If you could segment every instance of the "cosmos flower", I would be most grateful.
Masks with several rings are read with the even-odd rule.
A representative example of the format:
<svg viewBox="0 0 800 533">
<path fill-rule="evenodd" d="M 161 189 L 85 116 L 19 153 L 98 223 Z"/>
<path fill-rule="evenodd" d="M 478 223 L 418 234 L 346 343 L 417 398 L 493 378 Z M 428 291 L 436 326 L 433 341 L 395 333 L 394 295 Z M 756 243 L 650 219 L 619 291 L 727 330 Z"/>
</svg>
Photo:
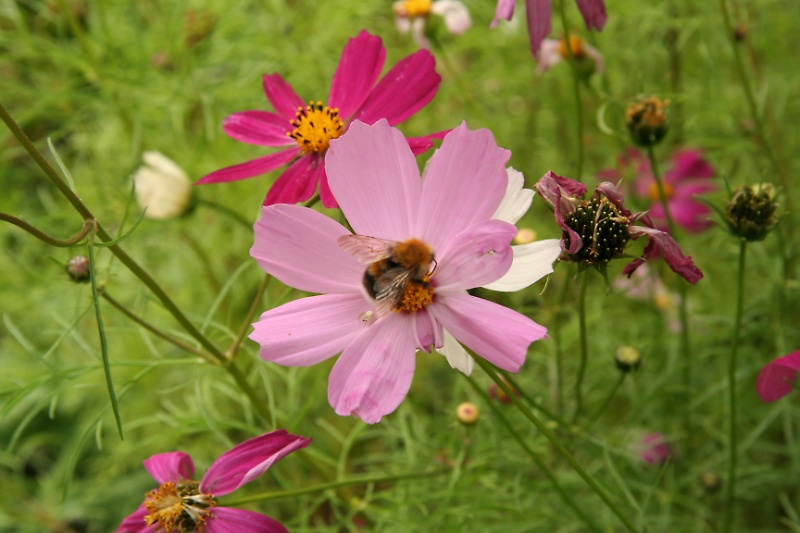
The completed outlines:
<svg viewBox="0 0 800 533">
<path fill-rule="evenodd" d="M 655 432 L 647 434 L 642 437 L 639 454 L 640 459 L 649 464 L 656 466 L 660 466 L 666 463 L 673 455 L 672 450 L 664 434 Z"/>
<path fill-rule="evenodd" d="M 544 39 L 551 31 L 551 0 L 526 0 L 527 23 L 530 40 L 531 50 L 535 57 L 539 57 L 540 48 Z M 575 0 L 588 29 L 602 30 L 607 18 L 604 0 Z M 512 18 L 516 0 L 498 0 L 494 19 L 490 27 L 494 28 L 500 19 L 508 20 Z"/>
<path fill-rule="evenodd" d="M 182 215 L 189 207 L 191 195 L 191 183 L 185 172 L 173 161 L 157 151 L 148 151 L 143 154 L 144 165 L 138 168 L 133 175 L 135 197 L 140 208 L 145 211 L 145 217 L 152 219 L 168 219 Z"/>
<path fill-rule="evenodd" d="M 430 48 L 430 43 L 426 35 L 426 26 L 431 15 L 441 17 L 447 30 L 454 35 L 460 35 L 469 29 L 472 24 L 468 9 L 463 3 L 457 0 L 400 0 L 393 3 L 393 10 L 396 15 L 396 26 L 401 33 L 411 32 L 416 43 L 423 48 Z"/>
<path fill-rule="evenodd" d="M 701 149 L 683 149 L 673 152 L 668 167 L 663 176 L 664 192 L 669 210 L 675 224 L 691 232 L 701 232 L 711 227 L 711 209 L 694 196 L 713 192 L 719 187 L 711 180 L 715 175 L 715 170 L 704 158 Z M 656 182 L 653 176 L 647 156 L 636 149 L 629 149 L 618 158 L 618 168 L 605 170 L 598 173 L 600 178 L 616 182 L 632 173 L 635 191 L 638 197 L 650 200 L 649 213 L 657 228 L 667 230 L 667 225 Z"/>
<path fill-rule="evenodd" d="M 587 79 L 594 73 L 602 73 L 604 68 L 603 57 L 597 49 L 587 44 L 577 36 L 570 35 L 570 47 L 578 67 L 578 71 L 582 79 Z M 537 73 L 542 74 L 560 61 L 568 59 L 568 52 L 566 41 L 563 37 L 559 39 L 544 39 L 538 56 Z"/>
<path fill-rule="evenodd" d="M 310 199 L 318 188 L 324 207 L 338 207 L 328 184 L 324 162 L 330 141 L 343 134 L 354 120 L 371 124 L 384 117 L 392 125 L 403 122 L 425 106 L 436 94 L 441 78 L 435 71 L 435 59 L 427 50 L 421 50 L 404 58 L 379 81 L 386 53 L 380 38 L 362 30 L 357 37 L 351 38 L 344 49 L 332 83 L 327 103 L 310 101 L 307 106 L 279 74 L 264 75 L 263 80 L 264 91 L 275 112 L 255 110 L 234 113 L 223 120 L 223 129 L 232 138 L 250 144 L 274 147 L 286 146 L 280 151 L 216 171 L 198 180 L 198 184 L 226 182 L 258 176 L 290 163 L 271 188 L 263 204 L 296 203 Z M 432 138 L 441 138 L 446 131 L 423 137 L 409 138 L 407 142 L 415 153 L 421 153 L 432 147 Z"/>
<path fill-rule="evenodd" d="M 293 301 L 264 313 L 250 337 L 261 345 L 260 356 L 265 360 L 287 366 L 309 366 L 341 353 L 329 377 L 328 400 L 338 415 L 355 415 L 372 424 L 397 408 L 408 392 L 413 377 L 417 350 L 442 352 L 452 366 L 468 374 L 474 363 L 461 343 L 496 366 L 516 373 L 524 362 L 529 344 L 546 336 L 546 329 L 515 311 L 468 294 L 466 290 L 499 281 L 511 268 L 515 254 L 509 243 L 517 232 L 514 225 L 494 217 L 514 217 L 523 193 L 509 183 L 505 165 L 510 153 L 498 147 L 488 130 L 469 131 L 464 124 L 449 133 L 428 164 L 422 180 L 413 154 L 401 133 L 382 120 L 371 126 L 356 121 L 345 136 L 332 142 L 326 165 L 332 190 L 355 233 L 315 210 L 293 205 L 264 206 L 255 227 L 255 243 L 250 252 L 262 268 L 286 284 L 300 290 L 322 294 Z M 552 256 L 544 252 L 538 272 L 552 272 Z"/>
<path fill-rule="evenodd" d="M 782 398 L 791 392 L 795 388 L 794 384 L 798 371 L 800 371 L 800 350 L 778 358 L 772 361 L 762 368 L 758 376 L 756 384 L 756 389 L 763 402 L 773 402 Z"/>
<path fill-rule="evenodd" d="M 232 492 L 263 474 L 269 467 L 293 451 L 308 446 L 312 440 L 289 434 L 284 430 L 278 430 L 248 440 L 225 452 L 213 462 L 200 482 L 193 480 L 195 472 L 193 461 L 189 455 L 183 452 L 171 452 L 154 455 L 144 461 L 145 468 L 158 483 L 159 487 L 146 493 L 144 503 L 133 513 L 123 520 L 115 533 L 188 533 L 192 532 L 215 533 L 288 533 L 285 527 L 273 519 L 256 512 L 217 506 L 217 498 Z"/>
<path fill-rule="evenodd" d="M 561 259 L 578 263 L 583 267 L 593 266 L 602 271 L 612 259 L 622 257 L 629 242 L 643 236 L 649 239 L 642 258 L 636 259 L 624 268 L 623 273 L 630 275 L 649 258 L 662 256 L 672 270 L 694 284 L 704 276 L 694 264 L 691 258 L 682 254 L 677 244 L 668 233 L 655 228 L 646 213 L 632 213 L 623 205 L 623 195 L 615 185 L 609 182 L 600 183 L 590 199 L 582 199 L 588 189 L 582 183 L 548 172 L 536 183 L 535 188 L 547 202 L 553 206 L 557 223 L 562 230 L 561 246 L 563 251 Z M 645 226 L 633 225 L 640 220 Z"/>
</svg>

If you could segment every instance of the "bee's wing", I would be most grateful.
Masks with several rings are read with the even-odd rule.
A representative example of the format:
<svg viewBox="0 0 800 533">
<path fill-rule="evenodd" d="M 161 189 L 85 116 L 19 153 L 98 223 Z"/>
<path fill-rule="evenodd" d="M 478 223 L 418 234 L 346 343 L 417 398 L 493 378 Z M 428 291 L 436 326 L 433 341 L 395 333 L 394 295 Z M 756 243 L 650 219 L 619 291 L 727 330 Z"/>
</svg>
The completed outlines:
<svg viewBox="0 0 800 533">
<path fill-rule="evenodd" d="M 375 304 L 378 316 L 384 316 L 388 314 L 395 308 L 402 298 L 413 273 L 409 270 L 396 268 L 389 270 L 377 279 L 375 283 Z"/>
<path fill-rule="evenodd" d="M 395 241 L 391 241 L 374 237 L 352 234 L 341 236 L 336 242 L 342 250 L 354 256 L 361 262 L 365 264 L 371 263 L 387 257 L 390 255 L 392 247 L 396 244 Z"/>
</svg>

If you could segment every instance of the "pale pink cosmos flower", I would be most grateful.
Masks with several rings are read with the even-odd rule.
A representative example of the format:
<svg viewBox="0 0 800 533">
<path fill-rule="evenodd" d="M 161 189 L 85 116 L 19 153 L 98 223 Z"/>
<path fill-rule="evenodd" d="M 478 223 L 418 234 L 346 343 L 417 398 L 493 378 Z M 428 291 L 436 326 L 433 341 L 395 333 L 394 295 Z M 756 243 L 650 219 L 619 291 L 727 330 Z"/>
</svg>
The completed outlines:
<svg viewBox="0 0 800 533">
<path fill-rule="evenodd" d="M 517 231 L 513 224 L 494 217 L 513 217 L 522 195 L 510 182 L 504 165 L 510 154 L 497 146 L 489 130 L 470 131 L 464 124 L 449 133 L 428 164 L 422 180 L 414 155 L 401 133 L 382 120 L 371 126 L 356 121 L 345 136 L 332 142 L 326 163 L 330 186 L 354 232 L 311 208 L 289 205 L 264 206 L 255 227 L 255 243 L 250 253 L 264 269 L 286 284 L 300 290 L 322 294 L 297 300 L 263 313 L 250 337 L 261 345 L 260 356 L 265 360 L 287 366 L 309 366 L 341 353 L 329 377 L 328 400 L 338 415 L 354 415 L 372 424 L 397 408 L 409 390 L 413 376 L 417 350 L 443 352 L 451 365 L 466 373 L 472 368 L 471 360 L 461 343 L 500 368 L 516 373 L 524 362 L 530 343 L 546 336 L 546 329 L 519 313 L 468 294 L 466 290 L 500 281 L 512 268 L 514 253 L 510 244 Z M 379 290 L 375 281 L 390 273 L 385 282 L 401 279 L 398 301 Z M 417 251 L 413 274 L 404 276 L 400 249 Z M 553 255 L 546 250 L 540 253 L 549 264 L 536 272 L 551 272 Z M 506 194 L 509 188 L 520 194 Z"/>
<path fill-rule="evenodd" d="M 290 163 L 270 189 L 263 204 L 294 203 L 309 200 L 318 188 L 324 207 L 337 207 L 337 203 L 328 185 L 324 162 L 330 141 L 343 134 L 354 119 L 371 124 L 384 117 L 393 125 L 405 121 L 430 102 L 437 92 L 441 78 L 435 71 L 435 58 L 427 51 L 421 50 L 404 58 L 378 82 L 387 54 L 380 38 L 361 30 L 358 36 L 349 40 L 342 53 L 331 87 L 327 103 L 311 101 L 307 105 L 278 73 L 263 76 L 264 91 L 275 112 L 253 110 L 234 113 L 223 120 L 223 130 L 232 138 L 250 144 L 286 148 L 275 153 L 213 172 L 200 179 L 197 184 L 226 182 L 259 176 Z M 446 131 L 407 140 L 414 153 L 421 153 L 433 146 L 432 139 L 442 137 Z"/>
<path fill-rule="evenodd" d="M 274 519 L 252 511 L 217 506 L 217 498 L 232 492 L 263 474 L 268 468 L 288 454 L 309 445 L 312 440 L 290 434 L 283 430 L 278 430 L 248 440 L 225 452 L 213 462 L 200 482 L 194 480 L 195 469 L 191 456 L 183 452 L 171 452 L 154 455 L 144 461 L 145 468 L 159 484 L 158 488 L 146 493 L 144 503 L 133 513 L 123 520 L 115 533 L 188 533 L 192 532 L 217 533 L 288 533 L 287 529 Z"/>
<path fill-rule="evenodd" d="M 700 232 L 710 228 L 714 223 L 710 220 L 711 210 L 707 205 L 697 199 L 697 195 L 706 194 L 717 190 L 718 186 L 714 182 L 715 170 L 705 159 L 701 149 L 680 149 L 673 153 L 663 177 L 664 191 L 670 213 L 676 225 L 692 232 Z M 610 169 L 599 172 L 598 177 L 616 182 L 632 172 L 636 196 L 650 200 L 649 213 L 657 228 L 667 230 L 667 225 L 656 182 L 653 176 L 647 156 L 638 150 L 630 148 L 619 157 L 617 169 Z"/>
<path fill-rule="evenodd" d="M 798 371 L 800 371 L 800 350 L 778 358 L 772 361 L 763 367 L 758 376 L 756 384 L 756 389 L 763 402 L 773 402 L 778 400 L 789 394 L 795 387 L 795 382 Z"/>
<path fill-rule="evenodd" d="M 431 44 L 426 34 L 426 26 L 431 15 L 441 17 L 448 32 L 454 35 L 459 35 L 465 32 L 471 27 L 472 23 L 468 9 L 463 3 L 457 0 L 400 0 L 393 3 L 393 10 L 396 15 L 396 27 L 400 33 L 411 33 L 415 41 L 420 47 L 429 49 Z"/>
<path fill-rule="evenodd" d="M 534 56 L 539 57 L 540 48 L 544 39 L 551 32 L 551 0 L 526 0 L 526 13 L 531 49 Z M 575 0 L 588 29 L 602 30 L 607 18 L 604 0 Z M 494 19 L 490 27 L 494 28 L 500 19 L 510 20 L 513 15 L 516 0 L 498 0 Z"/>
</svg>

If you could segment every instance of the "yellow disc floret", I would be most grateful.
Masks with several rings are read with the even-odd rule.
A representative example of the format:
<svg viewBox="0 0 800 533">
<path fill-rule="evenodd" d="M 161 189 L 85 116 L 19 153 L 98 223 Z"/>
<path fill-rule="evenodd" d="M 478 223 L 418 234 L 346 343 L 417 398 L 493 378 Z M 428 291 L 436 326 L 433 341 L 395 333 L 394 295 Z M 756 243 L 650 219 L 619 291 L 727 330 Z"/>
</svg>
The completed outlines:
<svg viewBox="0 0 800 533">
<path fill-rule="evenodd" d="M 558 47 L 559 55 L 564 59 L 569 59 L 569 51 L 571 51 L 573 56 L 578 59 L 583 57 L 585 54 L 582 40 L 578 37 L 570 34 L 569 41 L 570 45 L 568 50 L 566 40 L 563 36 L 559 42 L 559 49 Z"/>
<path fill-rule="evenodd" d="M 393 4 L 393 10 L 397 15 L 408 18 L 425 17 L 430 14 L 432 5 L 432 0 L 406 0 L 402 1 L 398 1 Z"/>
<path fill-rule="evenodd" d="M 310 103 L 304 108 L 298 108 L 295 119 L 290 122 L 296 129 L 286 134 L 296 140 L 303 154 L 313 152 L 324 154 L 329 147 L 330 141 L 339 137 L 344 131 L 344 123 L 338 115 L 338 109 L 325 106 L 319 101 Z"/>
<path fill-rule="evenodd" d="M 433 288 L 428 280 L 428 276 L 425 276 L 422 281 L 410 280 L 407 285 L 402 297 L 395 307 L 396 312 L 400 312 L 405 311 L 409 313 L 413 313 L 424 308 L 432 302 L 433 296 Z"/>
<path fill-rule="evenodd" d="M 209 494 L 201 494 L 198 489 L 199 483 L 195 481 L 182 481 L 177 483 L 169 482 L 163 484 L 157 489 L 152 490 L 146 494 L 145 505 L 148 513 L 145 517 L 145 521 L 148 526 L 154 526 L 156 531 L 162 531 L 166 533 L 176 533 L 202 532 L 205 528 L 207 519 L 210 515 L 210 509 L 216 505 L 216 500 Z"/>
</svg>

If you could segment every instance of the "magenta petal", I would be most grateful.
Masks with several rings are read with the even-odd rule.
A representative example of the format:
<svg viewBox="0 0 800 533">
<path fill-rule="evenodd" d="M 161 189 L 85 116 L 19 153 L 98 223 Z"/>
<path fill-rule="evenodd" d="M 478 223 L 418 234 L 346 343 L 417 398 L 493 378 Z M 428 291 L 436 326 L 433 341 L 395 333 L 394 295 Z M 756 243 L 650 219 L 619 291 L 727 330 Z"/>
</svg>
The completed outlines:
<svg viewBox="0 0 800 533">
<path fill-rule="evenodd" d="M 329 97 L 328 105 L 339 109 L 339 116 L 345 118 L 350 117 L 361 105 L 365 100 L 379 77 L 384 64 L 386 53 L 380 38 L 362 30 L 357 37 L 349 39 L 348 43 L 343 50 L 332 84 Z"/>
<path fill-rule="evenodd" d="M 423 153 L 434 146 L 433 139 L 441 140 L 452 130 L 444 130 L 426 136 L 418 137 L 410 137 L 406 139 L 412 152 L 415 156 Z"/>
<path fill-rule="evenodd" d="M 435 152 L 426 168 L 415 231 L 417 235 L 433 246 L 435 251 L 440 250 L 460 232 L 476 223 L 491 219 L 504 197 L 508 182 L 505 166 L 511 153 L 497 146 L 491 132 L 485 129 L 471 131 L 464 123 L 447 134 L 440 149 Z"/>
<path fill-rule="evenodd" d="M 356 336 L 369 327 L 370 323 L 364 320 L 363 313 L 376 310 L 361 293 L 348 295 L 332 294 L 309 297 L 295 300 L 263 313 L 259 321 L 255 323 L 250 338 L 261 345 L 260 355 L 262 359 L 286 366 L 306 366 L 318 363 L 341 352 Z"/>
<path fill-rule="evenodd" d="M 281 146 L 295 144 L 297 142 L 286 134 L 294 129 L 289 122 L 276 114 L 264 111 L 245 111 L 231 114 L 223 120 L 223 130 L 231 137 L 245 143 L 264 146 Z"/>
<path fill-rule="evenodd" d="M 569 237 L 570 243 L 569 247 L 564 246 L 565 238 L 561 237 L 561 246 L 568 254 L 575 254 L 582 248 L 583 244 L 580 235 L 566 224 L 564 214 L 570 215 L 575 209 L 574 204 L 570 203 L 568 198 L 585 195 L 586 189 L 585 185 L 571 179 L 559 176 L 549 170 L 534 186 L 537 192 L 549 203 L 553 206 L 556 221 L 558 225 Z"/>
<path fill-rule="evenodd" d="M 361 282 L 365 267 L 352 256 L 341 250 L 336 241 L 341 236 L 351 234 L 348 230 L 330 218 L 309 208 L 286 204 L 263 206 L 261 218 L 255 224 L 255 242 L 250 252 L 265 271 L 273 275 L 287 285 L 303 291 L 326 293 L 352 294 L 361 292 Z"/>
<path fill-rule="evenodd" d="M 267 194 L 264 205 L 270 205 L 282 203 L 293 204 L 309 200 L 313 195 L 323 168 L 323 163 L 321 158 L 315 154 L 308 154 L 301 157 L 285 170 L 274 183 Z"/>
<path fill-rule="evenodd" d="M 442 78 L 435 70 L 435 58 L 426 50 L 421 50 L 408 56 L 395 65 L 380 81 L 367 98 L 363 105 L 353 118 L 371 124 L 382 118 L 386 118 L 390 125 L 395 125 L 409 118 L 427 104 L 435 96 Z"/>
<path fill-rule="evenodd" d="M 437 264 L 433 277 L 436 289 L 440 291 L 465 290 L 486 285 L 499 279 L 510 269 L 513 259 L 513 253 L 510 244 L 517 232 L 515 225 L 499 220 L 490 220 L 475 225 L 460 233 L 437 256 Z"/>
<path fill-rule="evenodd" d="M 263 87 L 266 96 L 277 113 L 286 120 L 290 121 L 295 119 L 298 108 L 304 108 L 306 104 L 302 100 L 294 91 L 290 85 L 278 74 L 263 75 Z"/>
<path fill-rule="evenodd" d="M 694 200 L 689 200 L 674 198 L 669 201 L 669 208 L 674 221 L 677 225 L 690 231 L 697 232 L 707 229 L 714 224 L 710 219 L 711 209 L 705 205 Z"/>
<path fill-rule="evenodd" d="M 531 51 L 537 58 L 542 41 L 551 31 L 551 0 L 526 0 L 526 15 L 530 41 Z"/>
<path fill-rule="evenodd" d="M 145 518 L 149 513 L 143 502 L 132 514 L 128 515 L 116 529 L 114 533 L 141 533 L 149 531 L 155 531 L 154 527 L 146 526 Z"/>
<path fill-rule="evenodd" d="M 172 481 L 173 482 L 180 480 L 188 480 L 192 478 L 195 471 L 192 459 L 189 455 L 183 452 L 168 452 L 154 455 L 144 461 L 144 466 L 153 478 L 160 484 Z"/>
<path fill-rule="evenodd" d="M 678 182 L 689 179 L 708 179 L 714 177 L 715 171 L 713 167 L 704 160 L 702 151 L 690 149 L 676 151 L 671 158 L 672 168 L 663 175 L 665 180 L 671 182 Z"/>
<path fill-rule="evenodd" d="M 586 24 L 587 29 L 591 29 L 602 30 L 607 18 L 604 0 L 576 0 L 579 9 Z"/>
<path fill-rule="evenodd" d="M 428 308 L 447 331 L 451 333 L 457 340 L 471 349 L 477 354 L 500 368 L 517 373 L 525 360 L 529 344 L 546 336 L 546 329 L 523 315 L 505 307 L 467 294 L 458 292 L 442 295 Z"/>
<path fill-rule="evenodd" d="M 394 411 L 407 395 L 414 374 L 416 345 L 413 333 L 412 318 L 403 314 L 392 314 L 377 321 L 369 330 L 358 337 L 345 350 L 334 366 L 329 378 L 328 399 L 337 414 L 345 416 L 351 415 L 359 417 L 368 424 L 375 424 L 385 415 Z"/>
<path fill-rule="evenodd" d="M 773 402 L 789 394 L 793 389 L 793 383 L 800 368 L 800 351 L 797 351 L 778 358 L 772 361 L 762 368 L 758 376 L 756 383 L 756 389 L 763 402 Z"/>
<path fill-rule="evenodd" d="M 338 203 L 334 197 L 329 184 L 325 164 L 320 166 L 319 187 L 320 199 L 324 207 L 331 209 L 337 208 L 339 207 Z"/>
<path fill-rule="evenodd" d="M 211 510 L 213 518 L 208 521 L 203 533 L 289 533 L 287 529 L 279 522 L 271 518 L 256 512 L 239 509 L 223 507 L 216 507 Z"/>
<path fill-rule="evenodd" d="M 513 15 L 515 4 L 515 0 L 498 0 L 496 8 L 495 16 L 491 24 L 490 23 L 490 28 L 494 28 L 497 24 L 500 19 L 506 20 L 510 20 Z"/>
<path fill-rule="evenodd" d="M 643 226 L 629 226 L 630 236 L 635 239 L 642 235 L 646 235 L 650 240 L 643 254 L 643 260 L 655 256 L 662 256 L 670 268 L 689 282 L 693 284 L 703 278 L 702 272 L 695 265 L 691 257 L 684 255 L 675 241 L 668 233 L 657 229 Z M 641 264 L 640 260 L 635 260 L 622 271 L 628 276 Z M 628 268 L 635 263 L 634 268 Z"/>
<path fill-rule="evenodd" d="M 411 237 L 422 185 L 417 163 L 402 132 L 390 127 L 384 118 L 371 126 L 360 122 L 354 122 L 343 136 L 333 141 L 326 157 L 326 171 L 329 185 L 345 216 L 356 233 L 368 236 L 397 241 Z"/>
<path fill-rule="evenodd" d="M 295 450 L 306 447 L 310 444 L 311 439 L 290 434 L 281 429 L 247 440 L 224 453 L 212 463 L 200 483 L 199 488 L 201 492 L 220 496 L 230 493 L 253 480 L 262 474 L 273 464 Z"/>
<path fill-rule="evenodd" d="M 299 148 L 294 147 L 243 163 L 224 168 L 211 173 L 198 180 L 194 185 L 235 181 L 254 177 L 271 171 L 289 162 L 300 154 Z"/>
</svg>

